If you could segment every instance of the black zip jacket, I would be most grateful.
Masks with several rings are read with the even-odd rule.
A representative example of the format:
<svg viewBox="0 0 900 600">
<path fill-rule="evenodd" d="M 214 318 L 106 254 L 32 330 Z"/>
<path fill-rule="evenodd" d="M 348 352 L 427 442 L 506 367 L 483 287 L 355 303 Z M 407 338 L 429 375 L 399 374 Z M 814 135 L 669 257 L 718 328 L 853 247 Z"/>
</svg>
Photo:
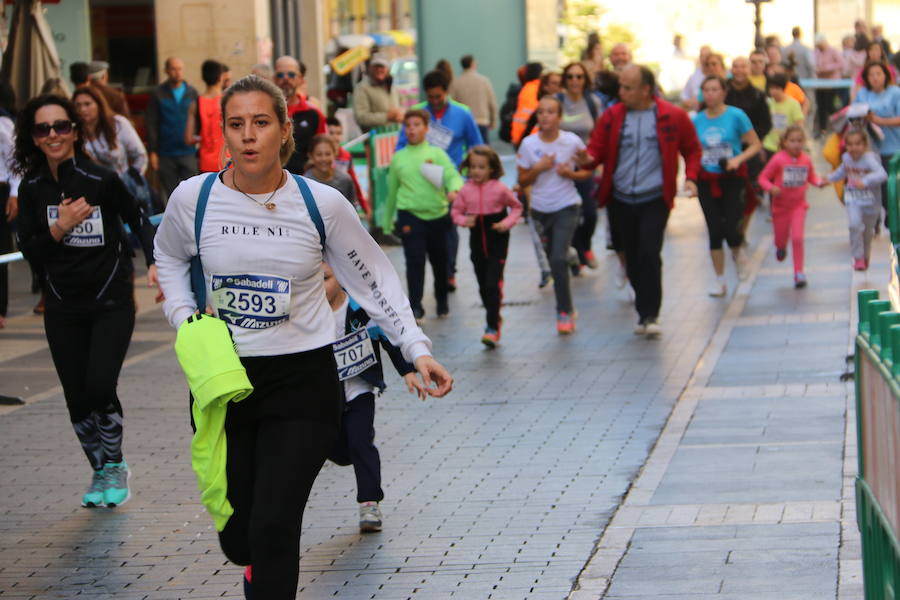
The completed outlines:
<svg viewBox="0 0 900 600">
<path fill-rule="evenodd" d="M 133 301 L 133 263 L 122 221 L 127 223 L 140 240 L 148 265 L 153 264 L 153 241 L 155 230 L 138 202 L 128 191 L 116 173 L 92 162 L 83 154 L 59 165 L 57 182 L 47 165 L 26 176 L 19 189 L 18 246 L 37 271 L 44 274 L 43 285 L 48 309 L 59 308 L 87 309 L 96 307 L 129 304 Z M 99 211 L 59 242 L 52 237 L 48 215 L 54 214 L 63 198 L 75 200 L 83 196 L 90 205 L 99 207 Z M 102 217 L 102 239 L 98 226 Z"/>
</svg>

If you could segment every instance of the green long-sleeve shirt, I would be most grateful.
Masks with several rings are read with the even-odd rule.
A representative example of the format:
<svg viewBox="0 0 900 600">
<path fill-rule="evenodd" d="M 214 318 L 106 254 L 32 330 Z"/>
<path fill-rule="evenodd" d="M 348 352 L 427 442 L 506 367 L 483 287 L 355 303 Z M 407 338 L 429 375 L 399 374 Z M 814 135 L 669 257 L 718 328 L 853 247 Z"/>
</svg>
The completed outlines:
<svg viewBox="0 0 900 600">
<path fill-rule="evenodd" d="M 434 220 L 447 214 L 449 209 L 446 193 L 459 190 L 463 184 L 462 178 L 449 157 L 443 150 L 426 142 L 415 145 L 408 145 L 393 155 L 388 175 L 388 194 L 383 219 L 382 227 L 386 233 L 392 233 L 397 210 L 407 210 L 422 220 Z M 444 168 L 443 177 L 443 189 L 438 189 L 424 177 L 421 171 L 421 164 L 430 163 Z"/>
</svg>

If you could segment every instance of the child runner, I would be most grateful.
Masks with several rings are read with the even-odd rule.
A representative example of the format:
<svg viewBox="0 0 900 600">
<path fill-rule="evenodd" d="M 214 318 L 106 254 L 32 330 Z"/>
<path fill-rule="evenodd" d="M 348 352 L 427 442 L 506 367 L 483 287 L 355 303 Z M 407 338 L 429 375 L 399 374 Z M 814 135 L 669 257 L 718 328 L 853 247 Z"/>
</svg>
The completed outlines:
<svg viewBox="0 0 900 600">
<path fill-rule="evenodd" d="M 827 177 L 829 182 L 846 181 L 842 201 L 847 209 L 851 251 L 854 261 L 854 269 L 858 271 L 867 270 L 869 263 L 871 244 L 881 213 L 881 183 L 887 179 L 887 174 L 882 165 L 879 156 L 868 150 L 868 138 L 864 130 L 852 129 L 844 136 L 845 152 L 839 167 Z"/>
<path fill-rule="evenodd" d="M 336 189 L 344 195 L 355 208 L 357 205 L 357 198 L 353 183 L 349 176 L 336 168 L 335 163 L 338 151 L 338 146 L 328 134 L 320 134 L 313 137 L 310 144 L 310 165 L 306 171 L 305 176 Z"/>
<path fill-rule="evenodd" d="M 806 190 L 809 183 L 820 187 L 821 181 L 816 174 L 811 159 L 803 150 L 806 139 L 803 128 L 799 125 L 790 125 L 782 135 L 781 148 L 769 161 L 757 179 L 763 189 L 772 195 L 772 212 L 776 257 L 779 262 L 785 259 L 788 240 L 792 242 L 795 288 L 803 288 L 808 284 L 803 269 L 803 241 L 805 217 L 808 207 L 806 199 Z"/>
<path fill-rule="evenodd" d="M 580 206 L 581 200 L 574 182 L 591 177 L 591 171 L 574 166 L 575 153 L 585 148 L 584 142 L 574 133 L 560 130 L 563 111 L 562 102 L 555 96 L 545 96 L 538 102 L 537 117 L 540 132 L 526 136 L 519 148 L 517 159 L 519 185 L 525 187 L 532 184 L 531 199 L 532 214 L 541 232 L 549 259 L 554 282 L 554 291 L 556 296 L 557 330 L 559 334 L 570 334 L 575 331 L 575 315 L 570 286 L 568 253 L 581 212 Z"/>
<path fill-rule="evenodd" d="M 354 169 L 352 156 L 350 152 L 341 145 L 343 142 L 343 125 L 340 120 L 334 117 L 329 117 L 326 121 L 328 134 L 335 142 L 338 146 L 338 152 L 336 160 L 336 165 L 337 169 L 346 173 L 352 180 L 358 202 L 365 212 L 367 220 L 371 223 L 372 215 L 372 209 L 367 199 L 363 193 Z"/>
<path fill-rule="evenodd" d="M 509 243 L 509 230 L 515 225 L 522 213 L 522 204 L 500 180 L 504 173 L 498 154 L 487 145 L 477 145 L 471 149 L 461 166 L 467 169 L 469 179 L 459 191 L 451 209 L 453 221 L 456 225 L 470 228 L 470 255 L 479 285 L 479 292 L 487 314 L 487 326 L 481 340 L 488 348 L 495 348 L 499 342 L 501 325 L 500 311 L 502 300 L 503 274 Z M 506 207 L 511 209 L 507 214 Z"/>
<path fill-rule="evenodd" d="M 356 479 L 360 531 L 364 533 L 380 531 L 382 527 L 382 515 L 378 504 L 385 497 L 381 485 L 380 453 L 374 444 L 375 433 L 374 426 L 375 396 L 386 388 L 378 344 L 371 343 L 380 341 L 399 374 L 403 377 L 410 392 L 416 391 L 421 399 L 425 399 L 425 390 L 416 377 L 415 367 L 404 359 L 399 348 L 390 343 L 381 329 L 374 324 L 367 313 L 341 287 L 329 265 L 322 263 L 325 292 L 334 316 L 336 341 L 335 356 L 344 396 L 343 411 L 337 442 L 329 457 L 335 463 L 342 466 L 353 465 Z"/>
<path fill-rule="evenodd" d="M 767 90 L 770 97 L 769 104 L 772 120 L 772 127 L 763 140 L 763 147 L 770 155 L 779 151 L 782 135 L 789 126 L 802 123 L 804 119 L 802 108 L 799 102 L 786 94 L 787 78 L 782 74 L 775 74 L 768 79 Z"/>
<path fill-rule="evenodd" d="M 392 156 L 388 177 L 388 192 L 382 226 L 385 234 L 393 233 L 395 217 L 404 250 L 409 298 L 415 318 L 419 321 L 424 318 L 423 298 L 426 255 L 432 266 L 438 318 L 449 315 L 448 294 L 448 265 L 446 235 L 452 225 L 447 201 L 452 202 L 464 182 L 447 153 L 426 140 L 430 119 L 429 113 L 418 108 L 406 112 L 403 122 L 407 145 Z"/>
</svg>

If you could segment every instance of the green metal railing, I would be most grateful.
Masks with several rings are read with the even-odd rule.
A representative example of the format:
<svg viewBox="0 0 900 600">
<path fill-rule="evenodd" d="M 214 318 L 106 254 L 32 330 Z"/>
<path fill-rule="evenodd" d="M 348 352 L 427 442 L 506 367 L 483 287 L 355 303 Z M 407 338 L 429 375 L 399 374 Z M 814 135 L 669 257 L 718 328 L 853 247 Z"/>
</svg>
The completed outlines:
<svg viewBox="0 0 900 600">
<path fill-rule="evenodd" d="M 900 172 L 900 153 L 896 153 L 889 162 L 888 171 L 887 192 L 888 222 L 891 234 L 891 240 L 895 250 L 900 244 L 900 213 L 898 213 L 898 172 Z"/>
<path fill-rule="evenodd" d="M 859 321 L 856 339 L 855 368 L 858 446 L 858 473 L 856 482 L 857 521 L 861 533 L 866 600 L 896 600 L 900 591 L 900 544 L 897 537 L 900 530 L 900 479 L 897 469 L 900 464 L 900 312 L 891 311 L 891 302 L 879 298 L 876 290 L 858 291 Z"/>
</svg>

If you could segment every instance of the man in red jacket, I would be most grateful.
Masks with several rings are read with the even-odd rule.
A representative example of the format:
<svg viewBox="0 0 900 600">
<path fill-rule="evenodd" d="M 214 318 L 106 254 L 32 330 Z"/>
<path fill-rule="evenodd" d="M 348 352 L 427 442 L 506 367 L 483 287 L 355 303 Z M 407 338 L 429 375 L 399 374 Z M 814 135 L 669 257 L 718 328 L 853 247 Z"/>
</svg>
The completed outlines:
<svg viewBox="0 0 900 600">
<path fill-rule="evenodd" d="M 587 150 L 578 158 L 584 167 L 604 166 L 598 196 L 600 207 L 607 206 L 614 247 L 623 250 L 627 274 L 635 293 L 635 306 L 640 318 L 634 334 L 656 337 L 660 334 L 659 315 L 662 296 L 661 251 L 666 224 L 676 194 L 679 153 L 684 157 L 687 177 L 686 188 L 692 196 L 697 194 L 696 185 L 702 150 L 693 124 L 685 111 L 655 96 L 656 83 L 653 73 L 644 66 L 630 65 L 619 74 L 620 102 L 606 110 L 594 127 Z"/>
</svg>

